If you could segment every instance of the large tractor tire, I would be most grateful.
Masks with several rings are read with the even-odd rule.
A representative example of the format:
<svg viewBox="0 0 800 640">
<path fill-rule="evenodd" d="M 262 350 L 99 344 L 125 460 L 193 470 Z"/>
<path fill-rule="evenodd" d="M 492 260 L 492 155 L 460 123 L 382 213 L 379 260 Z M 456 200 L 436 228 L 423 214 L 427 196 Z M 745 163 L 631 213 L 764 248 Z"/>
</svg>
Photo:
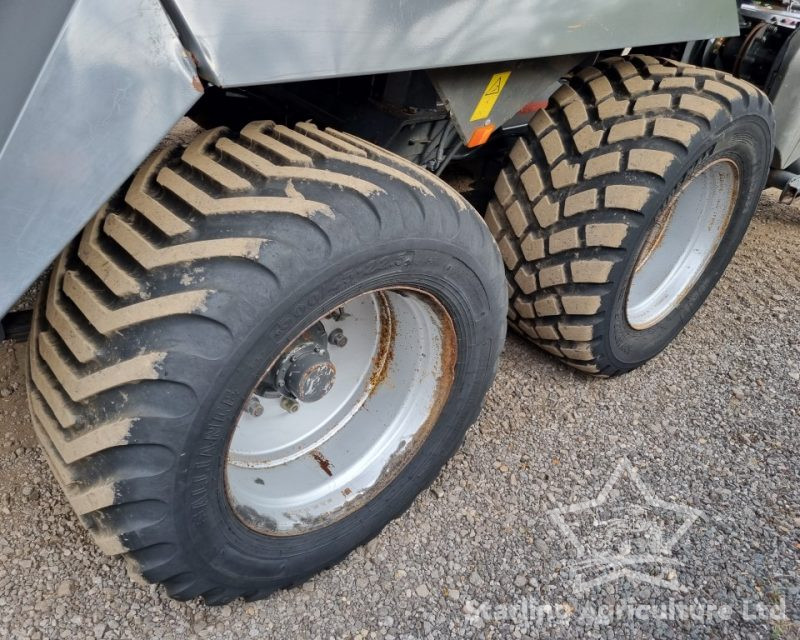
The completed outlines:
<svg viewBox="0 0 800 640">
<path fill-rule="evenodd" d="M 772 154 L 773 114 L 768 98 L 755 87 L 725 73 L 645 56 L 608 59 L 577 73 L 552 96 L 546 109 L 537 112 L 510 152 L 509 162 L 500 174 L 485 218 L 501 250 L 507 270 L 511 326 L 542 348 L 584 372 L 609 376 L 629 371 L 656 355 L 677 335 L 695 313 L 722 274 L 744 234 L 765 183 Z"/>
<path fill-rule="evenodd" d="M 464 200 L 430 173 L 353 136 L 301 123 L 294 129 L 256 121 L 235 134 L 221 128 L 205 132 L 185 148 L 170 147 L 152 155 L 128 184 L 102 208 L 77 241 L 60 255 L 35 316 L 30 345 L 29 392 L 35 430 L 67 498 L 103 552 L 123 556 L 134 571 L 180 600 L 200 596 L 209 604 L 262 597 L 277 588 L 293 585 L 341 559 L 409 507 L 458 447 L 478 412 L 496 367 L 505 332 L 506 301 L 501 257 L 483 221 Z"/>
</svg>

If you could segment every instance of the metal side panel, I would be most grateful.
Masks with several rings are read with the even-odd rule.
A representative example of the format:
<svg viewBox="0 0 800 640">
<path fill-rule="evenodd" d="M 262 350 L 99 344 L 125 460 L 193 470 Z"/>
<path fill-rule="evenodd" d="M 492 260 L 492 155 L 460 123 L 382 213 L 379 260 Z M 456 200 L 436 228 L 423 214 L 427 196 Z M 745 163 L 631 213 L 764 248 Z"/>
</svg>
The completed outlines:
<svg viewBox="0 0 800 640">
<path fill-rule="evenodd" d="M 45 4 L 28 0 L 1 0 L 0 5 L 0 131 L 0 317 L 62 249 L 200 95 L 200 82 L 159 0 L 53 0 Z"/>
<path fill-rule="evenodd" d="M 223 87 L 440 67 L 558 55 L 738 34 L 737 0 L 249 0 L 164 0 L 183 38 L 198 59 L 202 77 Z"/>
<path fill-rule="evenodd" d="M 560 86 L 559 79 L 577 65 L 586 56 L 568 55 L 530 60 L 494 63 L 438 69 L 430 71 L 431 79 L 438 93 L 444 100 L 458 132 L 466 144 L 477 130 L 492 125 L 499 127 L 505 125 L 527 103 L 546 103 L 551 94 Z M 528 114 L 522 121 L 525 125 L 532 115 Z"/>
<path fill-rule="evenodd" d="M 798 106 L 800 102 L 800 30 L 796 30 L 790 37 L 786 45 L 786 49 L 770 93 L 770 97 L 774 106 L 776 122 L 776 130 L 775 151 L 773 161 L 773 168 L 785 169 L 800 158 L 800 110 Z"/>
</svg>

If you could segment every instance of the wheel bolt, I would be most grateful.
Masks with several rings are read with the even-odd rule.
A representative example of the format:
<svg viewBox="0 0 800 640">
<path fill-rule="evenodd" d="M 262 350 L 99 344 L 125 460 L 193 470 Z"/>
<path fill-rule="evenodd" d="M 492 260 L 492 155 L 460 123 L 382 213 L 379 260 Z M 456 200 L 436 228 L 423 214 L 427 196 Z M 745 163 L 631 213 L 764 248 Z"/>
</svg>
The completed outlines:
<svg viewBox="0 0 800 640">
<path fill-rule="evenodd" d="M 329 334 L 328 339 L 329 343 L 335 346 L 340 347 L 344 347 L 347 343 L 348 340 L 341 328 L 336 328 Z"/>
<path fill-rule="evenodd" d="M 285 396 L 281 398 L 280 403 L 281 408 L 290 413 L 296 413 L 299 409 L 299 403 L 294 399 Z"/>
<path fill-rule="evenodd" d="M 257 398 L 253 396 L 248 402 L 246 409 L 247 413 L 255 417 L 258 417 L 262 415 L 264 411 L 263 407 Z"/>
</svg>

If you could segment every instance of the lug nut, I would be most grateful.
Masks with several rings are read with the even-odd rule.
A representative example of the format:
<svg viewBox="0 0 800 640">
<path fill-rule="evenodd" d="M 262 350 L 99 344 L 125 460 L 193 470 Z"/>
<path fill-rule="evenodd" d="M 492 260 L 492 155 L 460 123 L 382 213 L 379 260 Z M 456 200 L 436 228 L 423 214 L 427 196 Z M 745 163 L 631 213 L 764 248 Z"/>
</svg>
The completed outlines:
<svg viewBox="0 0 800 640">
<path fill-rule="evenodd" d="M 329 334 L 328 339 L 329 343 L 335 346 L 340 347 L 344 347 L 347 343 L 348 340 L 341 328 L 336 328 Z"/>
<path fill-rule="evenodd" d="M 281 398 L 280 403 L 281 408 L 290 413 L 296 413 L 299 409 L 299 403 L 294 399 L 285 396 Z"/>
<path fill-rule="evenodd" d="M 246 412 L 255 417 L 260 417 L 264 411 L 263 407 L 257 398 L 253 396 L 249 401 L 246 407 Z"/>
</svg>

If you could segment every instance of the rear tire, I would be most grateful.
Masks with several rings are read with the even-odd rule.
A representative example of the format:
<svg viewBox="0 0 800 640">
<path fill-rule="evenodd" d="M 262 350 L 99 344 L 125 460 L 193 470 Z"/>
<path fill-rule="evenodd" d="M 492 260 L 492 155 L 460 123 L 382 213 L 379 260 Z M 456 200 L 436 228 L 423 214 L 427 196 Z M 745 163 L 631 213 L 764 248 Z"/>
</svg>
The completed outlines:
<svg viewBox="0 0 800 640">
<path fill-rule="evenodd" d="M 581 371 L 608 376 L 629 371 L 656 355 L 677 335 L 695 313 L 722 274 L 746 230 L 766 180 L 772 152 L 773 115 L 767 96 L 753 86 L 724 73 L 646 56 L 608 59 L 579 72 L 553 95 L 546 109 L 538 112 L 510 152 L 510 160 L 497 179 L 494 198 L 488 206 L 486 220 L 501 249 L 507 271 L 511 326 L 542 348 Z M 708 212 L 714 199 L 714 182 L 704 170 L 722 163 L 735 178 L 725 220 L 700 249 L 708 253 L 707 259 L 688 260 L 695 248 L 690 241 L 659 245 L 664 236 L 653 230 L 664 225 L 684 188 L 704 174 L 706 201 L 697 211 Z M 695 268 L 684 280 L 650 277 L 651 293 L 661 287 L 668 292 L 660 307 L 634 283 L 651 253 L 664 263 L 663 270 Z M 699 218 L 666 227 L 686 230 L 686 224 L 702 225 Z"/>
<path fill-rule="evenodd" d="M 293 585 L 335 562 L 377 534 L 386 523 L 403 512 L 459 446 L 494 375 L 505 332 L 506 305 L 501 257 L 481 218 L 459 196 L 431 174 L 356 137 L 302 123 L 293 130 L 264 121 L 250 124 L 238 136 L 221 128 L 205 132 L 186 148 L 172 147 L 155 153 L 125 188 L 105 205 L 74 244 L 59 257 L 35 317 L 30 343 L 29 390 L 34 427 L 55 474 L 78 515 L 105 553 L 123 556 L 135 572 L 182 600 L 202 595 L 209 604 L 262 597 L 277 588 Z M 455 350 L 440 370 L 453 378 L 448 395 L 435 401 L 414 450 L 401 443 L 367 498 L 306 530 L 268 535 L 241 517 L 228 492 L 231 435 L 265 370 L 300 333 L 354 297 L 383 287 L 421 291 L 441 306 L 453 327 Z M 323 479 L 338 472 L 338 459 L 324 460 L 316 450 L 308 454 L 309 467 Z"/>
</svg>

